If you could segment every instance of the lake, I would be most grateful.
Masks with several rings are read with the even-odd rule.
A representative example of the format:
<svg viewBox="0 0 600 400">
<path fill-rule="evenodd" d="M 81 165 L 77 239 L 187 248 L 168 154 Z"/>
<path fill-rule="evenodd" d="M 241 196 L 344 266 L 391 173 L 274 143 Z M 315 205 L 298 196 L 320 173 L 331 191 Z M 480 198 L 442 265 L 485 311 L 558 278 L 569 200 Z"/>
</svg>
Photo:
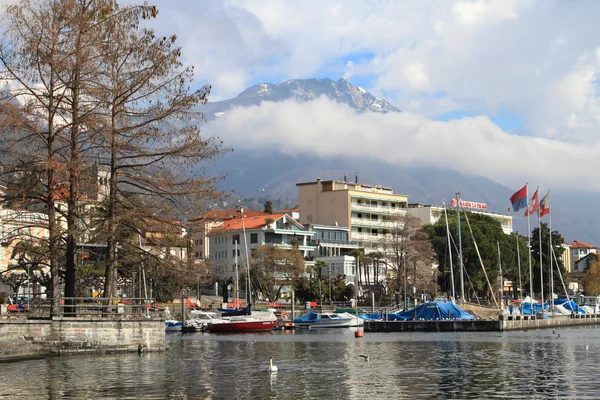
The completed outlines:
<svg viewBox="0 0 600 400">
<path fill-rule="evenodd" d="M 304 330 L 258 334 L 219 335 L 206 333 L 182 334 L 167 334 L 166 343 L 170 350 L 163 353 L 130 354 L 57 357 L 3 364 L 3 378 L 0 382 L 0 397 L 14 399 L 265 399 L 427 399 L 510 398 L 514 399 L 551 398 L 600 398 L 600 381 L 596 375 L 600 359 L 599 329 L 595 327 L 563 328 L 556 335 L 550 330 L 539 330 L 481 333 L 365 333 L 363 338 L 355 339 L 353 329 L 321 330 Z M 270 355 L 279 369 L 275 375 L 267 372 Z M 360 355 L 369 355 L 369 361 L 365 361 Z"/>
</svg>

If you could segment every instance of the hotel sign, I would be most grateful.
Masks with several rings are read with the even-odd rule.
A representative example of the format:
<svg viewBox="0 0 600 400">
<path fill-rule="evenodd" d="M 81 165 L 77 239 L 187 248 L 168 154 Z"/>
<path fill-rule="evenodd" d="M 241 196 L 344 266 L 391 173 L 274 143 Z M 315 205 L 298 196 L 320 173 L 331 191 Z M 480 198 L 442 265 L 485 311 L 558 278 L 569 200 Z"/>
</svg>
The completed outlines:
<svg viewBox="0 0 600 400">
<path fill-rule="evenodd" d="M 481 210 L 487 210 L 487 204 L 483 203 L 482 203 L 460 200 L 460 206 L 465 208 L 469 208 Z M 457 202 L 455 198 L 453 198 L 451 202 L 451 207 L 456 207 L 457 203 Z"/>
</svg>

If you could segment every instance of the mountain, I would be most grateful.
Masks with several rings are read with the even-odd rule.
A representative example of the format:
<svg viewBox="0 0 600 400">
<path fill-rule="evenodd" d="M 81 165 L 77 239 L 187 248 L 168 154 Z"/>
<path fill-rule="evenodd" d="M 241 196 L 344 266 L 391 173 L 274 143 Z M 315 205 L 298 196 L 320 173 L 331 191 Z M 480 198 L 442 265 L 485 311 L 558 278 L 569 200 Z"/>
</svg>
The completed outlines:
<svg viewBox="0 0 600 400">
<path fill-rule="evenodd" d="M 392 187 L 396 193 L 409 195 L 409 202 L 437 205 L 454 197 L 456 192 L 460 192 L 464 200 L 487 203 L 489 212 L 507 214 L 510 206 L 509 198 L 517 188 L 509 188 L 482 176 L 463 174 L 450 169 L 427 167 L 390 165 L 374 157 L 337 157 L 321 158 L 313 154 L 286 155 L 273 150 L 251 151 L 237 146 L 234 152 L 226 155 L 208 173 L 227 174 L 227 179 L 220 185 L 222 190 L 235 190 L 235 194 L 258 206 L 268 200 L 279 200 L 278 204 L 297 205 L 297 192 L 296 183 L 314 181 L 319 177 L 323 179 L 354 180 L 357 174 L 360 182 Z M 226 114 L 231 108 L 258 105 L 263 101 L 279 102 L 291 99 L 299 101 L 310 101 L 322 95 L 348 105 L 359 112 L 401 112 L 396 107 L 343 79 L 336 81 L 328 79 L 293 79 L 280 84 L 264 83 L 250 87 L 232 99 L 207 104 L 201 107 L 208 121 Z M 596 223 L 599 216 L 600 194 L 587 192 L 556 191 L 551 194 L 552 230 L 559 230 L 567 242 L 578 240 L 600 246 L 600 225 Z M 512 213 L 514 230 L 526 235 L 527 229 L 527 219 L 520 213 Z M 531 229 L 537 228 L 537 218 L 533 217 L 531 221 Z"/>
<path fill-rule="evenodd" d="M 343 78 L 336 81 L 329 79 L 293 79 L 279 84 L 263 83 L 253 86 L 245 90 L 236 97 L 228 100 L 207 103 L 201 107 L 208 121 L 223 115 L 229 110 L 235 107 L 257 106 L 264 101 L 278 102 L 291 99 L 299 101 L 310 101 L 321 96 L 325 96 L 340 103 L 346 104 L 360 112 L 372 111 L 385 113 L 390 112 L 400 112 L 400 110 L 384 100 L 374 96 L 364 89 L 353 84 Z"/>
</svg>

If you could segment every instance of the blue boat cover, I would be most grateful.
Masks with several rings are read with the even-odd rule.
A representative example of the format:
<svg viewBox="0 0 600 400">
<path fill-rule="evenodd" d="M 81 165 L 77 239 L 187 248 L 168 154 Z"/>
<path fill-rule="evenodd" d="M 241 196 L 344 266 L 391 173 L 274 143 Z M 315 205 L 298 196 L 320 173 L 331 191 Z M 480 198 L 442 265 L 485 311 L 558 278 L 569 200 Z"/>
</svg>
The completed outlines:
<svg viewBox="0 0 600 400">
<path fill-rule="evenodd" d="M 251 315 L 251 305 L 249 304 L 246 308 L 240 309 L 223 309 L 219 308 L 218 310 L 222 312 L 222 316 L 227 317 L 236 316 L 240 316 Z"/>
<path fill-rule="evenodd" d="M 428 321 L 437 320 L 476 320 L 475 316 L 463 310 L 451 302 L 427 302 L 415 308 L 399 313 L 388 314 L 388 321 L 392 321 L 396 320 L 403 321 L 424 320 Z"/>
<path fill-rule="evenodd" d="M 547 304 L 543 303 L 543 309 L 542 308 L 542 304 L 538 303 L 523 302 L 521 312 L 523 314 L 529 315 L 532 314 L 532 304 L 533 306 L 533 310 L 535 314 L 542 313 L 544 308 L 544 310 L 547 309 Z"/>
<path fill-rule="evenodd" d="M 575 312 L 581 314 L 585 314 L 585 310 L 584 310 L 578 306 L 574 300 L 567 301 L 569 300 L 566 299 L 558 299 L 554 300 L 554 305 L 560 305 L 564 307 L 565 309 L 574 311 Z"/>
</svg>

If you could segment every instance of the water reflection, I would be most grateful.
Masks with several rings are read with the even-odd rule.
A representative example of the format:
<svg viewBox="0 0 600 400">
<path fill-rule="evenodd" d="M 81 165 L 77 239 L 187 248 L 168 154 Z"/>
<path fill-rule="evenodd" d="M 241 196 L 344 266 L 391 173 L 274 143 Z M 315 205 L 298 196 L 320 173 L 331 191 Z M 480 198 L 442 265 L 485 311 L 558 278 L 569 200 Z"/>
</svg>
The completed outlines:
<svg viewBox="0 0 600 400">
<path fill-rule="evenodd" d="M 227 335 L 204 334 L 168 335 L 166 345 L 172 349 L 165 353 L 129 354 L 97 356 L 73 356 L 5 364 L 5 379 L 0 382 L 0 398 L 64 399 L 112 398 L 125 399 L 144 399 L 299 398 L 371 399 L 456 398 L 599 398 L 600 386 L 593 375 L 600 360 L 600 346 L 596 341 L 598 328 L 562 329 L 560 339 L 549 330 L 496 333 L 429 333 L 367 334 L 361 339 L 355 339 L 351 330 L 280 332 L 269 334 Z M 278 367 L 278 374 L 267 373 L 270 355 Z M 368 362 L 361 355 L 369 355 Z"/>
</svg>

